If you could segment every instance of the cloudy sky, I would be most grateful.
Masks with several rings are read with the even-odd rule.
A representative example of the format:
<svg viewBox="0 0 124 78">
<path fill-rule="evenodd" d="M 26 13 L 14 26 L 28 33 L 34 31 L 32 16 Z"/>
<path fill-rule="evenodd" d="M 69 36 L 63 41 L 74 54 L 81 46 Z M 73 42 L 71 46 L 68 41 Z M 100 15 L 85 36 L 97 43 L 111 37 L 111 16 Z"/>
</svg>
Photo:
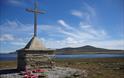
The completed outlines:
<svg viewBox="0 0 124 78">
<path fill-rule="evenodd" d="M 87 45 L 91 45 L 93 46 L 111 49 L 124 49 L 124 7 L 123 9 L 124 4 L 124 0 L 38 0 L 38 6 L 39 10 L 46 10 L 47 12 L 46 14 L 42 14 L 38 15 L 38 37 L 43 41 L 44 45 L 48 48 L 54 48 L 52 49 L 67 47 L 79 47 Z M 0 52 L 12 52 L 16 50 L 24 47 L 28 41 L 32 38 L 33 32 L 33 23 L 34 19 L 33 17 L 33 13 L 29 13 L 24 10 L 27 8 L 33 8 L 33 4 L 34 0 L 0 0 Z"/>
</svg>

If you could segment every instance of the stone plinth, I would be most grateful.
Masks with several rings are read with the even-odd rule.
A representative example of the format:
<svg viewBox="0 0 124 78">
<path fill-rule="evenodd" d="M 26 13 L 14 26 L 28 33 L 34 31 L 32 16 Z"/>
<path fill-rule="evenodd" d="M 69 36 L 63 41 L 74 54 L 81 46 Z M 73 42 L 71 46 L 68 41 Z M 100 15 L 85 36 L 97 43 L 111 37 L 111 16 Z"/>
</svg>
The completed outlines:
<svg viewBox="0 0 124 78">
<path fill-rule="evenodd" d="M 52 66 L 52 58 L 49 57 L 49 55 L 52 55 L 54 51 L 52 50 L 41 51 L 31 50 L 18 50 L 18 69 L 21 70 L 25 70 L 25 68 L 30 69 L 28 70 L 43 68 L 51 68 Z"/>
<path fill-rule="evenodd" d="M 44 68 L 52 68 L 53 62 L 52 61 L 52 57 L 51 59 L 49 55 L 53 55 L 54 54 L 54 50 L 49 50 L 44 47 L 43 46 L 38 39 L 38 38 L 33 37 L 26 46 L 25 48 L 18 50 L 17 49 L 18 55 L 18 67 L 17 65 L 18 69 L 18 70 L 22 70 L 29 69 L 30 70 Z"/>
</svg>

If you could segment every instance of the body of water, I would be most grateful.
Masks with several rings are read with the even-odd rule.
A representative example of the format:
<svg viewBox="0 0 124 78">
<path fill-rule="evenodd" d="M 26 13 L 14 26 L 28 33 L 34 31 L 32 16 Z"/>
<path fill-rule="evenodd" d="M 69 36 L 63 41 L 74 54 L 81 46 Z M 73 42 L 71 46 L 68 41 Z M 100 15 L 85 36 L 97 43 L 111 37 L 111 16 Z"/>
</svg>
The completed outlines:
<svg viewBox="0 0 124 78">
<path fill-rule="evenodd" d="M 70 58 L 124 58 L 124 54 L 82 54 L 80 55 L 55 55 L 54 59 L 55 58 L 59 58 L 61 59 Z M 17 59 L 17 55 L 15 54 L 0 54 L 0 61 L 4 61 L 15 60 Z"/>
<path fill-rule="evenodd" d="M 124 58 L 124 54 L 82 54 L 80 55 L 56 55 L 55 58 Z"/>
<path fill-rule="evenodd" d="M 0 61 L 4 61 L 15 60 L 17 59 L 17 55 L 15 54 L 0 54 Z"/>
</svg>

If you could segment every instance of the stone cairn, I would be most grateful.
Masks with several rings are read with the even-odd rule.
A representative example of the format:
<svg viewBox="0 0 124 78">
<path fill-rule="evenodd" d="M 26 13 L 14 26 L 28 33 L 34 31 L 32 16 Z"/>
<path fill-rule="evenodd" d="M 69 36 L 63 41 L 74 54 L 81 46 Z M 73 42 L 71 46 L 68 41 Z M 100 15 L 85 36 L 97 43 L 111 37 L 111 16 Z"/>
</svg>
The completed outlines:
<svg viewBox="0 0 124 78">
<path fill-rule="evenodd" d="M 45 48 L 41 43 L 37 37 L 33 37 L 25 47 L 25 48 L 18 50 L 17 49 L 18 55 L 18 62 L 17 69 L 20 70 L 25 70 L 26 69 L 31 70 L 35 69 L 48 68 L 52 68 L 53 67 L 53 63 L 52 59 L 50 55 L 53 55 L 54 54 L 54 50 L 50 50 Z"/>
</svg>

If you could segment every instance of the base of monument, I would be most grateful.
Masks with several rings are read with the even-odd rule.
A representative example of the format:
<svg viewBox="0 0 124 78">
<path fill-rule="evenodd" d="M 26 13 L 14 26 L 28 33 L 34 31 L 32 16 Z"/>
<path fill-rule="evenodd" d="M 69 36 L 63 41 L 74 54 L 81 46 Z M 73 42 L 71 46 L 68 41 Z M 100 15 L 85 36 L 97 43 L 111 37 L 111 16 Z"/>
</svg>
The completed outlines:
<svg viewBox="0 0 124 78">
<path fill-rule="evenodd" d="M 48 68 L 52 68 L 54 63 L 52 60 L 52 58 L 54 57 L 50 56 L 54 54 L 54 50 L 44 50 L 46 51 L 40 50 L 27 50 L 24 49 L 16 51 L 18 52 L 18 64 L 17 69 L 21 71 L 23 71 L 27 69 L 29 70 L 38 69 Z"/>
</svg>

